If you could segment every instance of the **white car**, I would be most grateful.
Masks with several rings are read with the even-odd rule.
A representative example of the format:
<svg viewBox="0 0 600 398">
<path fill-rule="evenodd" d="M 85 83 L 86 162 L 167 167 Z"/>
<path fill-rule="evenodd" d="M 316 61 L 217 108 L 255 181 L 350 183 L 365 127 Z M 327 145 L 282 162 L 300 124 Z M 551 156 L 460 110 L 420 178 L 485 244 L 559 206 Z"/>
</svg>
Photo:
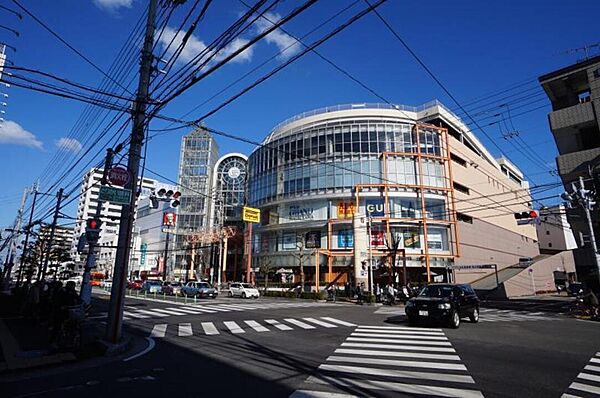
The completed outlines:
<svg viewBox="0 0 600 398">
<path fill-rule="evenodd" d="M 247 283 L 232 283 L 229 290 L 228 297 L 234 297 L 238 296 L 244 298 L 259 298 L 260 295 L 258 289 L 252 285 Z"/>
</svg>

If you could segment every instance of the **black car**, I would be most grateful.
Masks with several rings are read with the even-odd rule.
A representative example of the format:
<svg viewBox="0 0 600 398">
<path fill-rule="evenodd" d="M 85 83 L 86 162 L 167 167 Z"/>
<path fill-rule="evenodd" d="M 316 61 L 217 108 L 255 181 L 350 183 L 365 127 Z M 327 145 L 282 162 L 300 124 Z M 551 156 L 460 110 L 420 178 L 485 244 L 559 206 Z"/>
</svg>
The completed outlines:
<svg viewBox="0 0 600 398">
<path fill-rule="evenodd" d="M 567 288 L 567 292 L 568 296 L 576 297 L 577 296 L 583 293 L 584 288 L 583 283 L 575 282 L 569 284 Z"/>
<path fill-rule="evenodd" d="M 467 317 L 474 323 L 478 322 L 479 318 L 479 300 L 476 294 L 470 285 L 466 284 L 431 284 L 424 287 L 417 296 L 407 301 L 405 311 L 409 324 L 417 324 L 419 320 L 426 319 L 438 321 L 448 325 L 453 328 L 459 328 L 461 318 Z"/>
</svg>

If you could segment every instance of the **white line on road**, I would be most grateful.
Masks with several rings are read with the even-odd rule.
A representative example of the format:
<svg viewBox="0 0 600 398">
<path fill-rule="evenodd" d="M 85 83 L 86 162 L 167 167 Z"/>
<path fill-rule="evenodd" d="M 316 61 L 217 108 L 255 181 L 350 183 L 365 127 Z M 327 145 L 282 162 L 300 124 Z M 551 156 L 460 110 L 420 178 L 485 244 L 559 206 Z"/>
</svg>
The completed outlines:
<svg viewBox="0 0 600 398">
<path fill-rule="evenodd" d="M 206 335 L 215 335 L 220 334 L 216 327 L 215 326 L 212 322 L 202 322 L 201 325 Z"/>
<path fill-rule="evenodd" d="M 203 312 L 199 311 L 185 308 L 180 308 L 168 307 L 165 309 L 170 310 L 172 310 L 189 314 L 200 314 Z"/>
<path fill-rule="evenodd" d="M 334 393 L 321 391 L 305 390 L 295 390 L 288 398 L 358 398 L 357 396 L 348 394 L 338 393 Z"/>
<path fill-rule="evenodd" d="M 457 398 L 483 398 L 483 394 L 479 391 L 475 390 L 451 388 L 423 385 L 409 384 L 393 382 L 370 380 L 355 380 L 347 378 L 337 378 L 322 376 L 316 377 L 312 376 L 306 381 L 321 384 L 331 384 L 352 387 L 357 387 L 363 389 L 368 389 L 390 391 L 411 394 Z"/>
<path fill-rule="evenodd" d="M 207 306 L 205 305 L 201 307 L 204 308 L 211 310 L 222 312 L 229 312 L 232 310 L 225 308 L 223 308 L 219 305 L 211 306 Z"/>
<path fill-rule="evenodd" d="M 154 311 L 144 310 L 139 309 L 135 312 L 145 314 L 156 317 L 167 317 L 170 316 L 166 314 L 153 312 Z"/>
<path fill-rule="evenodd" d="M 356 324 L 350 323 L 345 321 L 330 317 L 321 317 L 321 319 L 334 323 L 345 326 L 352 327 L 356 326 Z"/>
<path fill-rule="evenodd" d="M 292 328 L 287 325 L 282 324 L 276 320 L 272 319 L 266 319 L 265 322 L 275 327 L 280 330 L 286 331 L 291 330 L 293 330 L 293 328 Z"/>
<path fill-rule="evenodd" d="M 595 394 L 600 394 L 600 388 L 598 387 L 592 386 L 585 384 L 574 382 L 568 388 L 587 392 Z"/>
<path fill-rule="evenodd" d="M 600 372 L 600 367 L 597 366 L 587 365 L 584 368 L 584 370 L 589 370 L 597 372 Z"/>
<path fill-rule="evenodd" d="M 337 328 L 337 325 L 336 325 L 326 322 L 318 320 L 317 319 L 308 317 L 309 318 L 302 318 L 305 320 L 312 323 L 322 326 L 326 328 Z"/>
<path fill-rule="evenodd" d="M 406 334 L 393 334 L 395 335 L 385 334 L 365 333 L 353 332 L 350 336 L 373 337 L 379 337 L 388 338 L 395 337 L 403 339 L 426 340 L 440 340 L 447 341 L 447 338 L 444 336 L 426 336 Z"/>
<path fill-rule="evenodd" d="M 224 323 L 227 328 L 228 328 L 230 332 L 236 334 L 245 333 L 245 332 L 236 322 L 232 321 L 225 321 Z"/>
<path fill-rule="evenodd" d="M 431 331 L 442 332 L 442 329 L 438 328 L 420 328 L 412 327 L 390 326 L 377 326 L 363 325 L 359 325 L 359 328 L 379 329 L 386 330 L 396 330 L 417 331 L 415 332 L 422 331 Z"/>
<path fill-rule="evenodd" d="M 369 348 L 383 349 L 390 350 L 408 350 L 421 351 L 444 352 L 456 352 L 453 348 L 449 347 L 429 347 L 425 346 L 405 345 L 376 344 L 355 343 L 349 342 L 345 342 L 340 345 L 346 347 Z"/>
<path fill-rule="evenodd" d="M 362 342 L 381 343 L 404 344 L 422 345 L 439 346 L 451 346 L 451 343 L 446 341 L 433 341 L 425 340 L 427 341 L 417 340 L 390 339 L 388 338 L 376 338 L 354 337 L 349 337 L 345 340 L 350 341 Z"/>
<path fill-rule="evenodd" d="M 162 309 L 154 308 L 153 311 L 156 311 L 160 313 L 164 313 L 170 315 L 185 315 L 185 313 L 184 312 L 165 310 L 167 309 Z"/>
<path fill-rule="evenodd" d="M 416 361 L 398 360 L 374 358 L 353 357 L 331 356 L 326 359 L 328 361 L 352 363 L 365 364 L 408 367 L 425 368 L 435 369 L 467 371 L 466 365 L 448 363 L 436 362 Z"/>
<path fill-rule="evenodd" d="M 253 329 L 258 332 L 267 332 L 270 330 L 265 327 L 261 325 L 257 322 L 253 320 L 245 320 L 244 322 Z"/>
<path fill-rule="evenodd" d="M 210 310 L 202 308 L 198 306 L 193 306 L 195 307 L 189 306 L 182 306 L 183 309 L 187 309 L 194 310 L 206 313 L 216 313 L 217 311 Z"/>
<path fill-rule="evenodd" d="M 155 324 L 152 330 L 150 337 L 154 337 L 161 338 L 165 337 L 167 326 L 167 324 Z"/>
<path fill-rule="evenodd" d="M 435 354 L 420 353 L 408 352 L 392 352 L 373 350 L 347 349 L 339 348 L 334 351 L 334 353 L 339 354 L 348 354 L 370 356 L 398 357 L 413 358 L 431 359 L 450 360 L 460 361 L 460 357 L 457 355 Z"/>
<path fill-rule="evenodd" d="M 359 327 L 354 331 L 359 332 L 371 332 L 383 334 L 392 334 L 396 335 L 401 334 L 417 335 L 438 336 L 444 336 L 443 332 L 424 331 L 412 330 L 384 330 L 374 329 L 363 327 Z"/>
<path fill-rule="evenodd" d="M 313 326 L 298 320 L 291 318 L 287 318 L 283 320 L 285 321 L 300 327 L 304 329 L 314 329 L 317 328 Z"/>
<path fill-rule="evenodd" d="M 580 373 L 577 377 L 581 379 L 588 380 L 596 382 L 600 382 L 600 376 L 590 374 L 586 373 Z"/>
<path fill-rule="evenodd" d="M 145 338 L 148 342 L 148 347 L 136 354 L 127 358 L 123 359 L 123 362 L 127 362 L 143 355 L 152 350 L 155 346 L 155 342 L 152 338 L 148 337 Z"/>
<path fill-rule="evenodd" d="M 461 375 L 423 372 L 395 370 L 376 368 L 361 367 L 337 365 L 324 364 L 319 366 L 320 370 L 332 371 L 348 373 L 353 373 L 367 375 L 372 375 L 388 377 L 417 379 L 443 381 L 461 383 L 475 383 L 472 377 L 467 375 Z"/>
<path fill-rule="evenodd" d="M 126 317 L 127 316 L 135 318 L 141 318 L 139 319 L 145 318 L 149 318 L 149 316 L 128 311 L 124 311 L 123 313 Z"/>
<path fill-rule="evenodd" d="M 180 323 L 179 325 L 178 336 L 184 337 L 193 335 L 191 323 Z"/>
</svg>

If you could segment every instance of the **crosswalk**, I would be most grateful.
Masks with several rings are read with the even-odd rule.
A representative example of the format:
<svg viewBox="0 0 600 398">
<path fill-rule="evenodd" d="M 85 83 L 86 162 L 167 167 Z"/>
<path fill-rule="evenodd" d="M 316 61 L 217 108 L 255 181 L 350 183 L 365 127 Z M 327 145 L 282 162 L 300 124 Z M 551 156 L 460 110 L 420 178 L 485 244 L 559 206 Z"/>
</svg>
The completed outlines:
<svg viewBox="0 0 600 398">
<path fill-rule="evenodd" d="M 316 373 L 308 378 L 305 383 L 306 388 L 295 391 L 289 398 L 311 398 L 330 397 L 343 398 L 373 396 L 398 396 L 398 394 L 464 398 L 480 398 L 484 395 L 476 388 L 474 380 L 441 329 L 433 328 L 415 328 L 396 326 L 358 326 L 355 330 L 325 362 L 319 366 Z"/>
<path fill-rule="evenodd" d="M 540 321 L 561 320 L 562 318 L 552 314 L 544 312 L 532 312 L 522 311 L 506 310 L 486 308 L 480 308 L 480 322 L 495 322 L 518 321 Z"/>
<path fill-rule="evenodd" d="M 148 337 L 157 338 L 163 338 L 167 337 L 168 329 L 172 330 L 173 336 L 186 337 L 197 335 L 204 336 L 218 335 L 227 333 L 236 334 L 244 334 L 248 332 L 255 332 L 260 333 L 276 331 L 311 330 L 311 329 L 324 328 L 328 329 L 342 327 L 355 327 L 355 324 L 331 317 L 321 317 L 319 318 L 308 317 L 304 318 L 286 318 L 281 320 L 271 319 L 264 319 L 262 324 L 258 321 L 254 320 L 209 322 L 201 322 L 199 327 L 194 331 L 191 323 L 182 323 L 171 325 L 164 323 L 154 325 Z"/>
<path fill-rule="evenodd" d="M 570 384 L 568 391 L 561 396 L 561 398 L 595 397 L 600 397 L 600 352 L 597 352 L 594 357 L 592 357 L 581 373 L 578 374 L 576 381 Z"/>
<path fill-rule="evenodd" d="M 199 315 L 248 311 L 266 309 L 308 308 L 329 305 L 325 303 L 309 302 L 276 302 L 272 303 L 256 303 L 248 304 L 242 303 L 222 304 L 198 304 L 176 305 L 169 307 L 141 308 L 133 306 L 126 306 L 123 315 L 124 320 L 134 320 L 156 318 L 164 318 L 172 316 Z"/>
</svg>

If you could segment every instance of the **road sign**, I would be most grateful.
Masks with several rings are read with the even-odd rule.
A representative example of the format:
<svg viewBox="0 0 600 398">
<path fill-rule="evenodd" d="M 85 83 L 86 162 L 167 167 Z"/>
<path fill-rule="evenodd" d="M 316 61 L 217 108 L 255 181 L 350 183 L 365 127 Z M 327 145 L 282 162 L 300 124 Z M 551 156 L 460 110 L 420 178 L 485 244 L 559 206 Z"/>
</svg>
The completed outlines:
<svg viewBox="0 0 600 398">
<path fill-rule="evenodd" d="M 108 173 L 108 179 L 111 184 L 119 186 L 125 186 L 130 179 L 130 175 L 127 169 L 122 167 L 118 166 L 110 169 Z"/>
<path fill-rule="evenodd" d="M 131 200 L 132 190 L 113 187 L 105 186 L 101 186 L 99 193 L 99 201 L 108 201 L 112 203 L 121 204 L 129 204 Z"/>
<path fill-rule="evenodd" d="M 243 207 L 243 212 L 242 217 L 243 221 L 253 223 L 260 223 L 260 209 L 248 207 Z"/>
</svg>

